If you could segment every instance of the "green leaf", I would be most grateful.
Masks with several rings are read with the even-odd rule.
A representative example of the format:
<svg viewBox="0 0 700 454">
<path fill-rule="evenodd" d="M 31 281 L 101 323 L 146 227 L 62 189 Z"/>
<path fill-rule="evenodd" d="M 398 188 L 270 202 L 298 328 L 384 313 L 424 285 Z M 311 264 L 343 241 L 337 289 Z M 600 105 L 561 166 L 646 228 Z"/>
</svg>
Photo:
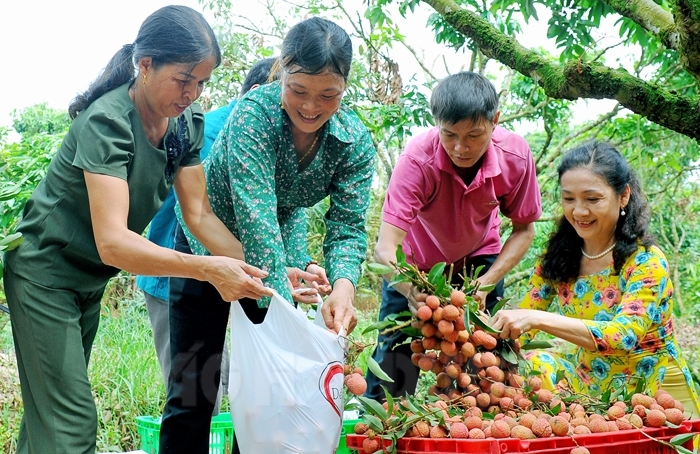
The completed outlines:
<svg viewBox="0 0 700 454">
<path fill-rule="evenodd" d="M 563 369 L 559 369 L 556 374 L 555 381 L 555 385 L 565 378 L 565 372 Z"/>
<path fill-rule="evenodd" d="M 374 262 L 367 265 L 367 269 L 373 273 L 383 275 L 392 273 L 396 270 L 395 269 L 389 266 L 382 264 Z"/>
<path fill-rule="evenodd" d="M 367 359 L 367 366 L 370 371 L 378 378 L 385 381 L 392 383 L 395 381 L 384 372 L 376 361 L 370 355 Z"/>
<path fill-rule="evenodd" d="M 491 313 L 492 316 L 496 314 L 499 310 L 503 308 L 503 307 L 508 301 L 508 299 L 503 298 L 501 299 L 500 299 L 494 307 Z"/>
<path fill-rule="evenodd" d="M 386 387 L 382 385 L 383 386 L 381 386 L 384 392 L 387 403 L 388 408 L 387 409 L 387 413 L 390 415 L 394 413 L 394 402 L 393 398 Z"/>
<path fill-rule="evenodd" d="M 521 348 L 521 350 L 537 350 L 541 349 L 552 348 L 553 346 L 549 342 L 545 341 L 532 341 L 525 343 Z"/>
<path fill-rule="evenodd" d="M 485 285 L 481 285 L 478 287 L 478 291 L 490 292 L 491 291 L 496 287 L 496 284 L 483 284 Z"/>
<path fill-rule="evenodd" d="M 471 311 L 469 310 L 465 310 L 463 315 L 464 323 L 465 328 L 470 335 L 472 333 L 471 328 L 470 319 Z"/>
<path fill-rule="evenodd" d="M 517 357 L 513 351 L 507 348 L 503 348 L 500 353 L 502 358 L 509 363 L 515 365 L 519 364 L 518 363 Z"/>
<path fill-rule="evenodd" d="M 484 322 L 481 318 L 477 316 L 477 314 L 472 313 L 471 315 L 470 313 L 470 318 L 474 324 L 483 330 L 487 332 L 497 334 L 495 333 L 500 333 L 500 331 L 493 328 Z M 469 311 L 465 311 L 465 313 L 468 312 L 472 312 L 471 310 Z"/>
<path fill-rule="evenodd" d="M 408 318 L 412 317 L 412 315 L 410 311 L 401 311 L 403 312 L 390 314 L 385 318 L 385 320 L 394 321 L 400 318 Z"/>
<path fill-rule="evenodd" d="M 0 251 L 6 250 L 8 251 L 14 249 L 20 245 L 24 240 L 21 233 L 18 232 L 7 236 L 7 237 L 0 239 Z"/>
<path fill-rule="evenodd" d="M 379 321 L 374 323 L 367 327 L 362 331 L 362 335 L 372 331 L 379 330 L 383 329 L 394 324 L 392 321 L 384 320 L 383 321 Z"/>
<path fill-rule="evenodd" d="M 411 283 L 411 278 L 402 274 L 397 274 L 395 275 L 394 275 L 388 285 L 393 287 L 393 286 L 399 283 Z"/>
<path fill-rule="evenodd" d="M 405 334 L 409 337 L 413 338 L 417 338 L 422 337 L 422 334 L 420 330 L 416 328 L 410 327 L 405 327 L 407 328 L 402 328 L 400 331 Z"/>
<path fill-rule="evenodd" d="M 428 275 L 428 281 L 433 284 L 437 284 L 439 277 L 443 275 L 446 264 L 445 262 L 439 262 L 432 267 Z"/>
<path fill-rule="evenodd" d="M 368 398 L 364 396 L 357 396 L 358 400 L 362 403 L 366 411 L 376 416 L 380 419 L 379 424 L 380 429 L 377 431 L 382 432 L 382 425 L 381 421 L 387 420 L 387 414 L 382 405 L 378 402 L 372 399 Z"/>
<path fill-rule="evenodd" d="M 22 188 L 18 185 L 14 185 L 16 186 L 4 187 L 0 190 L 0 201 L 4 201 L 9 200 L 13 198 L 19 194 Z"/>
<path fill-rule="evenodd" d="M 670 443 L 674 445 L 681 445 L 693 438 L 698 433 L 690 433 L 686 434 L 680 434 L 675 436 L 669 440 L 669 444 Z"/>
<path fill-rule="evenodd" d="M 608 404 L 610 402 L 611 390 L 612 389 L 607 389 L 603 394 L 601 397 L 601 399 L 604 403 Z"/>
<path fill-rule="evenodd" d="M 366 413 L 363 415 L 363 419 L 368 426 L 373 430 L 376 432 L 382 432 L 383 430 L 383 426 L 381 421 L 382 420 L 371 414 Z"/>
<path fill-rule="evenodd" d="M 699 451 L 695 450 L 692 451 L 679 445 L 674 445 L 674 448 L 678 453 L 683 454 L 698 454 L 696 453 Z"/>
<path fill-rule="evenodd" d="M 396 256 L 397 260 L 397 264 L 401 265 L 406 263 L 406 255 L 403 251 L 402 246 L 400 243 L 397 247 Z"/>
</svg>

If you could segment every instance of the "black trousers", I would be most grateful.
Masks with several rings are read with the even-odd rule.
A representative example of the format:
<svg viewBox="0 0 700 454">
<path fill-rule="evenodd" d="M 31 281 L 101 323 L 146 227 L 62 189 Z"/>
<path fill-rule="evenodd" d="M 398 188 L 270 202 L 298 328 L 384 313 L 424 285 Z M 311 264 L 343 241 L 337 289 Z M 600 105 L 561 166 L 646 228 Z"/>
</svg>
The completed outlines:
<svg viewBox="0 0 700 454">
<path fill-rule="evenodd" d="M 391 396 L 396 397 L 414 393 L 419 375 L 419 368 L 412 363 L 410 344 L 403 344 L 409 337 L 400 331 L 387 335 L 379 335 L 372 357 L 395 382 L 383 382 L 370 371 L 367 371 L 367 380 L 368 386 L 365 396 L 372 399 L 380 401 L 384 400 L 384 392 L 380 386 L 385 385 Z M 378 320 L 382 320 L 390 314 L 403 312 L 408 310 L 408 300 L 384 281 L 383 285 L 382 298 Z M 452 280 L 452 285 L 459 288 L 464 280 L 457 275 L 462 273 L 465 264 L 468 273 L 483 265 L 480 276 L 488 271 L 496 259 L 497 255 L 476 256 L 466 261 L 455 264 Z M 498 298 L 502 298 L 504 293 L 504 282 L 502 279 L 487 296 L 485 303 L 486 309 L 490 311 L 496 305 Z"/>
<path fill-rule="evenodd" d="M 224 301 L 214 286 L 207 282 L 184 278 L 170 278 L 169 306 L 171 370 L 168 380 L 168 392 L 161 425 L 159 448 L 160 454 L 208 454 L 211 417 L 219 387 L 221 360 L 230 310 L 230 302 Z M 264 320 L 267 310 L 259 308 L 256 301 L 251 299 L 240 299 L 240 303 L 249 319 L 257 325 Z M 192 253 L 181 229 L 177 228 L 175 250 L 186 253 Z M 234 443 L 234 453 L 239 453 L 238 445 Z"/>
</svg>

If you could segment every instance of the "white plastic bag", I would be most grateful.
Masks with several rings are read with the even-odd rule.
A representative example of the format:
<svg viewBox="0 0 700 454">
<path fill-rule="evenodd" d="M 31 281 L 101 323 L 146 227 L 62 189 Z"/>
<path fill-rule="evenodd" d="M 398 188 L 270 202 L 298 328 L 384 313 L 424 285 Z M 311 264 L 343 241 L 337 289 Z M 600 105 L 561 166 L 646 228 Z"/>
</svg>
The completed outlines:
<svg viewBox="0 0 700 454">
<path fill-rule="evenodd" d="M 232 303 L 229 392 L 235 435 L 242 454 L 312 453 L 327 454 L 336 452 L 342 427 L 344 339 L 313 322 L 275 292 L 264 322 L 256 326 L 250 321 L 237 301 Z"/>
</svg>

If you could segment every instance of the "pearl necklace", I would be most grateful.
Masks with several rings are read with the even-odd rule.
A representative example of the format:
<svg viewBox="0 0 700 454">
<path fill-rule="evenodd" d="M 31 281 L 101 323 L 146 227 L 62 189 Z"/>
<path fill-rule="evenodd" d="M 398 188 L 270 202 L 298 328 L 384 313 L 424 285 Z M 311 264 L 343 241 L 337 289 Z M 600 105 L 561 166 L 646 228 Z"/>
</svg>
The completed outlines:
<svg viewBox="0 0 700 454">
<path fill-rule="evenodd" d="M 585 252 L 583 248 L 584 247 L 581 247 L 581 251 L 584 256 L 590 260 L 595 260 L 601 258 L 607 254 L 611 251 L 612 251 L 616 244 L 617 243 L 613 243 L 611 246 L 599 254 L 595 255 L 590 255 Z"/>
</svg>

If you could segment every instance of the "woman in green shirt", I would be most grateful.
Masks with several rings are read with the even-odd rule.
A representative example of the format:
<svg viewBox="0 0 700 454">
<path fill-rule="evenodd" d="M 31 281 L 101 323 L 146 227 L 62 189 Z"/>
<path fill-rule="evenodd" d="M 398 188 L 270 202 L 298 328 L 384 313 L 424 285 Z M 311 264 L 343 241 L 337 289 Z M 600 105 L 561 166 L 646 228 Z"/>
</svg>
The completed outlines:
<svg viewBox="0 0 700 454">
<path fill-rule="evenodd" d="M 352 46 L 348 34 L 332 21 L 311 17 L 294 26 L 284 39 L 278 64 L 280 79 L 250 92 L 238 102 L 213 146 L 205 164 L 208 191 L 214 212 L 242 243 L 246 261 L 269 272 L 264 282 L 292 302 L 285 267 L 296 267 L 326 278 L 332 289 L 323 306 L 322 314 L 329 329 L 351 331 L 356 323 L 353 302 L 356 285 L 366 253 L 365 213 L 368 206 L 375 151 L 370 135 L 355 113 L 341 103 L 352 61 Z M 217 360 L 223 348 L 230 305 L 204 284 L 185 279 L 171 279 L 170 306 L 172 370 L 160 438 L 161 453 L 205 453 L 208 445 L 209 422 L 218 382 Z M 312 206 L 330 195 L 330 207 L 325 217 L 327 231 L 324 242 L 325 269 L 318 266 L 308 255 L 305 208 Z M 208 249 L 185 228 L 175 248 L 204 255 Z M 263 320 L 269 298 L 258 302 L 241 300 L 244 310 L 255 323 Z"/>
<path fill-rule="evenodd" d="M 203 140 L 203 113 L 194 103 L 222 57 L 213 32 L 201 14 L 187 7 L 170 6 L 157 10 L 143 22 L 135 41 L 118 51 L 89 89 L 73 101 L 68 111 L 75 120 L 45 176 L 26 205 L 18 230 L 25 238 L 19 248 L 8 253 L 3 283 L 10 310 L 24 409 L 17 450 L 18 454 L 43 454 L 52 453 L 95 454 L 97 414 L 86 370 L 91 348 L 98 327 L 101 297 L 108 280 L 122 269 L 136 274 L 181 276 L 210 282 L 225 299 L 258 298 L 272 293 L 258 280 L 267 274 L 230 256 L 242 256 L 241 244 L 210 210 L 199 153 Z M 186 224 L 214 255 L 208 257 L 187 255 L 160 247 L 140 236 L 174 184 Z"/>
</svg>

